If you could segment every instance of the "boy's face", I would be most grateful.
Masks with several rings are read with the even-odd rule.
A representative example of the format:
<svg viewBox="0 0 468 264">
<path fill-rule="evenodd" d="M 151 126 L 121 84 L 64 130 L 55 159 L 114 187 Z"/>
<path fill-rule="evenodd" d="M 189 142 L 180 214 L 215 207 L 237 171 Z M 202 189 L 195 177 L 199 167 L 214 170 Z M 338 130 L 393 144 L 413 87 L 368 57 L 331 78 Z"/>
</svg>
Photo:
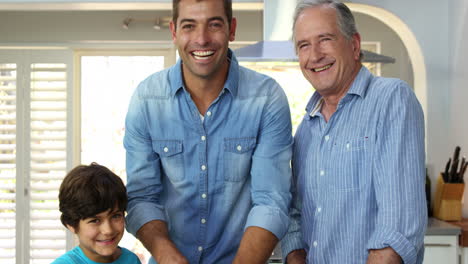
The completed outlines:
<svg viewBox="0 0 468 264">
<path fill-rule="evenodd" d="M 118 244 L 124 233 L 124 213 L 115 208 L 112 212 L 110 209 L 97 215 L 96 216 L 80 220 L 78 229 L 68 226 L 69 229 L 78 236 L 80 245 L 79 245 L 87 257 L 93 261 L 98 262 L 106 263 L 115 261 L 119 257 L 121 252 L 118 248 Z"/>
</svg>

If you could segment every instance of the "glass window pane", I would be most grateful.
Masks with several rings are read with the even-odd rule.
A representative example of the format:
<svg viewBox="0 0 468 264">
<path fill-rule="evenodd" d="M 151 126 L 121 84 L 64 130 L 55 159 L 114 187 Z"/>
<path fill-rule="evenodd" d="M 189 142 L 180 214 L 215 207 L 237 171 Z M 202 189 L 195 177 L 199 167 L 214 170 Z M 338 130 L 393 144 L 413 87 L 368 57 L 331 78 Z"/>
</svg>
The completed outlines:
<svg viewBox="0 0 468 264">
<path fill-rule="evenodd" d="M 81 60 L 81 143 L 82 150 L 81 155 L 82 165 L 96 162 L 107 167 L 121 177 L 126 183 L 125 164 L 125 151 L 123 147 L 123 141 L 125 118 L 131 95 L 138 84 L 152 73 L 162 70 L 164 66 L 164 56 L 83 56 Z M 120 245 L 129 249 L 139 255 L 143 263 L 147 262 L 148 253 L 132 235 L 125 233 Z"/>
</svg>

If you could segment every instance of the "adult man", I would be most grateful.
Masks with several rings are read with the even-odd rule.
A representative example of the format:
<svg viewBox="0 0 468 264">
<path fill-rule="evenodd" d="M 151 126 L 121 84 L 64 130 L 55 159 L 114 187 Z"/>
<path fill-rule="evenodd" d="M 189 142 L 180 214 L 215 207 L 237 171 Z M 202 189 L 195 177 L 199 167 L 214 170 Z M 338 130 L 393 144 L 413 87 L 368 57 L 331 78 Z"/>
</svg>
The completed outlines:
<svg viewBox="0 0 468 264">
<path fill-rule="evenodd" d="M 423 256 L 423 238 L 427 221 L 424 193 L 424 123 L 422 110 L 414 94 L 405 82 L 395 79 L 374 77 L 360 62 L 360 36 L 356 29 L 354 19 L 350 11 L 344 4 L 330 0 L 304 1 L 298 4 L 294 18 L 294 42 L 303 74 L 316 90 L 306 108 L 307 113 L 296 133 L 293 151 L 293 197 L 294 205 L 290 213 L 292 221 L 288 233 L 282 241 L 283 256 L 287 256 L 287 263 L 402 263 L 421 263 Z"/>
<path fill-rule="evenodd" d="M 239 66 L 235 57 L 228 48 L 228 42 L 235 39 L 236 19 L 232 17 L 232 5 L 230 0 L 173 0 L 173 20 L 170 24 L 173 41 L 178 48 L 181 60 L 173 67 L 152 75 L 140 84 L 132 98 L 127 116 L 124 144 L 127 151 L 127 164 L 129 205 L 127 218 L 128 230 L 139 238 L 158 263 L 265 263 L 278 240 L 286 233 L 289 221 L 288 210 L 290 199 L 290 163 L 292 142 L 289 107 L 284 93 L 276 82 L 269 78 Z"/>
</svg>

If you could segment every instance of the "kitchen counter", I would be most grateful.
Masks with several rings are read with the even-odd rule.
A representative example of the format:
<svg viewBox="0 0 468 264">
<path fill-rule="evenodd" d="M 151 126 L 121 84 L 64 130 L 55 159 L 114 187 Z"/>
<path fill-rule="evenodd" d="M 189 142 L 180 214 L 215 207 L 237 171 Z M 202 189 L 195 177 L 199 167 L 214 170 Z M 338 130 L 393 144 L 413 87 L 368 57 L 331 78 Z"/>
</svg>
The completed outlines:
<svg viewBox="0 0 468 264">
<path fill-rule="evenodd" d="M 461 234 L 461 229 L 460 227 L 438 219 L 434 218 L 429 218 L 428 225 L 426 233 L 426 235 L 457 235 Z"/>
</svg>

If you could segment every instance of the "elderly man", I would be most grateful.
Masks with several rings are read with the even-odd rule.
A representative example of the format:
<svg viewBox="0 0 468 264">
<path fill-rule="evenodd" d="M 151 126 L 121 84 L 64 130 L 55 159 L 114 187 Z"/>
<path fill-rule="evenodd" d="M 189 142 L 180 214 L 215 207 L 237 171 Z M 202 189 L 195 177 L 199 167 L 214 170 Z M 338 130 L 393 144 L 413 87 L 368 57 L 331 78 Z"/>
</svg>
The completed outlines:
<svg viewBox="0 0 468 264">
<path fill-rule="evenodd" d="M 401 80 L 373 76 L 361 63 L 360 39 L 352 13 L 344 4 L 329 0 L 315 1 L 305 0 L 298 4 L 294 18 L 294 42 L 303 74 L 316 90 L 306 108 L 306 114 L 296 133 L 293 154 L 293 207 L 290 212 L 291 224 L 288 233 L 282 241 L 282 250 L 288 264 L 301 263 L 380 263 L 422 263 L 424 251 L 423 240 L 427 219 L 424 188 L 425 178 L 424 121 L 422 109 L 410 87 Z"/>
</svg>

